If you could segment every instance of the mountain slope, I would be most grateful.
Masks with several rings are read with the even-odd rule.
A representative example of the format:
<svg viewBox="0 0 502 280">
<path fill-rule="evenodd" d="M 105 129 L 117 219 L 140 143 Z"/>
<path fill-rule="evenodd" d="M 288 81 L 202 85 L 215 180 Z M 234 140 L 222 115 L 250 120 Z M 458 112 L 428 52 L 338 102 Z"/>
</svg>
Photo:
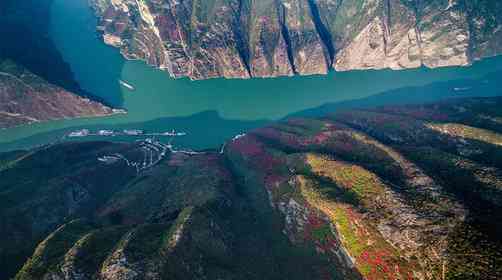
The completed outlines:
<svg viewBox="0 0 502 280">
<path fill-rule="evenodd" d="M 328 279 L 442 279 L 499 279 L 502 275 L 502 226 L 502 123 L 501 98 L 452 99 L 429 105 L 394 106 L 340 112 L 318 119 L 296 118 L 261 128 L 227 142 L 222 153 L 210 152 L 198 153 L 168 152 L 157 164 L 138 170 L 151 152 L 159 154 L 147 141 L 131 144 L 109 143 L 65 143 L 30 152 L 18 151 L 1 156 L 0 208 L 2 240 L 1 247 L 2 267 L 17 268 L 4 275 L 11 276 L 18 271 L 16 279 Z"/>
<path fill-rule="evenodd" d="M 80 88 L 73 75 L 69 66 L 63 59 L 49 35 L 50 12 L 52 1 L 48 0 L 41 1 L 33 0 L 20 1 L 6 0 L 0 2 L 0 37 L 4 39 L 0 44 L 0 129 L 36 122 L 58 119 L 81 117 L 102 116 L 112 114 L 112 109 L 96 101 L 92 101 L 85 97 L 95 98 Z"/>
<path fill-rule="evenodd" d="M 122 0 L 92 0 L 93 5 L 100 20 L 98 28 L 103 34 L 105 42 L 119 48 L 126 58 L 144 60 L 150 64 L 168 70 L 172 77 L 188 77 L 192 79 L 203 79 L 217 77 L 235 78 L 268 77 L 297 74 L 303 75 L 322 74 L 333 68 L 341 71 L 359 69 L 406 68 L 456 66 L 467 65 L 476 60 L 501 53 L 500 42 L 502 4 L 498 1 L 482 0 L 471 1 L 457 0 L 430 0 L 426 1 L 410 0 L 254 0 L 178 1 L 164 0 L 144 1 Z"/>
<path fill-rule="evenodd" d="M 25 68 L 9 60 L 2 60 L 0 57 L 0 128 L 7 128 L 24 124 L 50 120 L 80 117 L 105 116 L 113 113 L 112 109 L 100 103 L 79 96 L 47 82 L 29 71 Z"/>
</svg>

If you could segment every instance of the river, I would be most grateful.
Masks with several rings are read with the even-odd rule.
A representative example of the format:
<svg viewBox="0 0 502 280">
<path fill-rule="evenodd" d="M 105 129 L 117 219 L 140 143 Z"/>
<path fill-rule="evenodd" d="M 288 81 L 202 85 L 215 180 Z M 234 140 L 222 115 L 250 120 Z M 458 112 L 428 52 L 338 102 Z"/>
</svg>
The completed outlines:
<svg viewBox="0 0 502 280">
<path fill-rule="evenodd" d="M 436 82 L 467 79 L 478 79 L 493 71 L 502 70 L 502 57 L 492 58 L 475 63 L 472 67 L 451 67 L 431 70 L 426 68 L 398 71 L 393 70 L 334 72 L 324 76 L 288 77 L 269 79 L 236 80 L 216 79 L 195 82 L 187 79 L 171 79 L 167 73 L 149 66 L 140 61 L 128 61 L 122 58 L 118 50 L 105 45 L 96 33 L 96 20 L 86 0 L 54 0 L 51 11 L 50 35 L 65 61 L 69 64 L 76 79 L 83 89 L 103 99 L 109 104 L 126 109 L 129 113 L 101 118 L 77 119 L 57 121 L 28 125 L 0 131 L 0 151 L 29 147 L 54 141 L 69 131 L 81 128 L 102 129 L 117 129 L 134 128 L 157 132 L 175 129 L 187 132 L 187 136 L 176 141 L 180 144 L 197 149 L 214 148 L 233 135 L 237 134 L 297 112 L 317 107 L 327 103 L 334 103 L 365 98 L 394 89 L 427 85 Z M 118 84 L 120 79 L 136 87 L 133 92 Z M 117 140 L 131 140 L 132 138 L 116 137 Z"/>
</svg>

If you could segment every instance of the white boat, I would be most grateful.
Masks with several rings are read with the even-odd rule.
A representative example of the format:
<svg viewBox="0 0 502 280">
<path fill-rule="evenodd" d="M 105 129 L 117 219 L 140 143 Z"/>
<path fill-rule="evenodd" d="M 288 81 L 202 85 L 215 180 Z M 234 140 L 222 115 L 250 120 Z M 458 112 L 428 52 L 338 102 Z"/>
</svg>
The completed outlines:
<svg viewBox="0 0 502 280">
<path fill-rule="evenodd" d="M 135 90 L 135 87 L 128 83 L 122 80 L 119 80 L 120 85 L 121 85 L 130 90 L 133 91 Z"/>
<path fill-rule="evenodd" d="M 469 90 L 472 88 L 470 87 L 456 87 L 455 86 L 454 91 L 464 91 Z"/>
<path fill-rule="evenodd" d="M 121 158 L 114 156 L 104 156 L 102 157 L 98 157 L 98 161 L 103 162 L 108 164 L 113 163 L 119 160 Z"/>
<path fill-rule="evenodd" d="M 112 109 L 112 112 L 115 114 L 127 114 L 127 111 L 124 109 L 114 109 L 116 108 Z"/>
<path fill-rule="evenodd" d="M 90 131 L 86 129 L 82 129 L 82 130 L 75 131 L 70 133 L 68 136 L 69 137 L 84 137 L 89 135 L 90 133 Z"/>
<path fill-rule="evenodd" d="M 98 133 L 98 135 L 103 136 L 110 136 L 114 135 L 114 131 L 110 130 L 99 130 Z"/>
<path fill-rule="evenodd" d="M 167 136 L 184 136 L 188 134 L 184 132 L 176 132 L 174 129 L 170 132 L 166 132 L 162 133 L 162 135 Z"/>
<path fill-rule="evenodd" d="M 139 135 L 143 135 L 145 131 L 141 130 L 132 129 L 134 130 L 129 130 L 125 129 L 127 130 L 123 130 L 123 133 L 127 135 L 137 136 Z"/>
</svg>

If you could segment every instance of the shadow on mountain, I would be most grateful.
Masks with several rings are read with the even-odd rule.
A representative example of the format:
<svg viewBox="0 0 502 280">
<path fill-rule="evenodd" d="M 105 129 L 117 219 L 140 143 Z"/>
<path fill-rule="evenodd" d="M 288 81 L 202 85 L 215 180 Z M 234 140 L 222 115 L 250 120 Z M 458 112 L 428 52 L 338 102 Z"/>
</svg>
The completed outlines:
<svg viewBox="0 0 502 280">
<path fill-rule="evenodd" d="M 123 101 L 118 83 L 113 88 L 108 91 L 118 93 L 111 101 L 107 101 L 84 90 L 76 80 L 69 65 L 64 60 L 64 59 L 49 35 L 49 31 L 51 18 L 51 10 L 52 0 L 26 0 L 22 1 L 14 0 L 2 0 L 0 3 L 0 37 L 3 41 L 0 45 L 0 58 L 5 58 L 10 59 L 22 65 L 35 74 L 43 78 L 49 82 L 81 96 L 88 97 L 92 99 L 111 106 L 121 106 Z M 115 80 L 119 78 L 122 67 L 118 67 Z"/>
<path fill-rule="evenodd" d="M 188 147 L 192 149 L 201 149 L 216 148 L 233 136 L 268 124 L 267 120 L 251 121 L 229 120 L 221 118 L 216 111 L 208 111 L 185 117 L 162 118 L 142 123 L 135 123 L 116 125 L 104 125 L 80 126 L 42 133 L 19 140 L 0 145 L 0 152 L 33 147 L 35 142 L 44 144 L 57 142 L 66 134 L 72 131 L 85 128 L 92 130 L 109 129 L 117 130 L 130 129 L 140 129 L 150 132 L 162 132 L 174 130 L 188 132 L 187 136 L 177 138 L 175 142 L 176 146 Z M 422 87 L 407 87 L 389 91 L 365 98 L 336 103 L 329 103 L 319 107 L 302 111 L 288 115 L 286 118 L 303 117 L 318 117 L 339 111 L 361 108 L 368 108 L 386 105 L 421 104 L 434 102 L 450 98 L 501 96 L 502 81 L 499 80 L 502 70 L 487 75 L 482 78 L 474 80 L 457 80 L 433 83 Z M 134 137 L 87 137 L 79 139 L 72 138 L 76 141 L 101 140 L 124 141 L 135 141 Z"/>
<path fill-rule="evenodd" d="M 94 131 L 105 129 L 120 131 L 127 129 L 139 129 L 143 130 L 147 133 L 155 133 L 171 131 L 186 132 L 186 136 L 176 138 L 173 143 L 177 147 L 184 147 L 196 150 L 210 149 L 214 149 L 218 147 L 227 140 L 238 134 L 266 125 L 268 122 L 264 120 L 252 121 L 230 120 L 222 118 L 216 111 L 207 111 L 184 117 L 162 118 L 142 123 L 132 123 L 117 125 L 98 125 L 73 127 L 45 133 L 37 134 L 33 136 L 0 145 L 0 152 L 24 149 L 33 147 L 33 143 L 54 143 L 59 141 L 69 132 L 85 128 Z M 144 136 L 133 137 L 131 136 L 124 136 L 104 137 L 93 136 L 81 138 L 71 138 L 72 141 L 96 141 L 103 140 L 128 142 L 148 137 Z M 169 137 L 160 137 L 162 140 L 169 141 Z"/>
<path fill-rule="evenodd" d="M 318 107 L 301 111 L 289 115 L 285 118 L 298 117 L 318 117 L 335 112 L 335 111 L 374 107 L 388 105 L 421 104 L 435 102 L 446 99 L 454 98 L 477 97 L 489 97 L 502 95 L 502 82 L 500 78 L 502 75 L 502 70 L 485 75 L 482 79 L 469 79 L 455 80 L 444 82 L 436 82 L 425 86 L 415 87 L 406 87 L 388 91 L 365 98 L 333 103 L 328 103 Z"/>
</svg>

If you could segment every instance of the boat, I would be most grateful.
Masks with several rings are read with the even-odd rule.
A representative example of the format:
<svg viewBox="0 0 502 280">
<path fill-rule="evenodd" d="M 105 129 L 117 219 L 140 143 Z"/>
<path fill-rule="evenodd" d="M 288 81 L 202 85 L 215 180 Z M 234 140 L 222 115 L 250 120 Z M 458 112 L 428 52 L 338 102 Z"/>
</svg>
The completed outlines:
<svg viewBox="0 0 502 280">
<path fill-rule="evenodd" d="M 120 85 L 121 85 L 130 90 L 133 91 L 135 90 L 135 87 L 128 83 L 122 80 L 119 80 Z"/>
<path fill-rule="evenodd" d="M 145 134 L 143 130 L 132 129 L 132 130 L 125 129 L 127 130 L 123 130 L 123 133 L 127 135 L 136 136 Z"/>
<path fill-rule="evenodd" d="M 114 135 L 114 131 L 110 130 L 99 130 L 98 133 L 98 135 L 103 136 L 112 136 Z"/>
<path fill-rule="evenodd" d="M 114 114 L 127 114 L 127 110 L 123 109 L 117 109 L 113 108 L 112 111 Z"/>
<path fill-rule="evenodd" d="M 98 161 L 106 163 L 113 163 L 119 160 L 120 160 L 120 158 L 116 156 L 104 156 L 102 157 L 98 157 Z"/>
<path fill-rule="evenodd" d="M 171 132 L 167 132 L 161 133 L 161 135 L 168 136 L 184 136 L 188 134 L 184 132 L 177 132 L 173 129 Z"/>
<path fill-rule="evenodd" d="M 455 86 L 454 91 L 466 91 L 471 89 L 471 87 L 456 87 Z"/>
<path fill-rule="evenodd" d="M 74 131 L 69 134 L 68 137 L 84 137 L 89 135 L 90 133 L 91 132 L 87 129 L 81 129 L 83 130 Z"/>
</svg>

